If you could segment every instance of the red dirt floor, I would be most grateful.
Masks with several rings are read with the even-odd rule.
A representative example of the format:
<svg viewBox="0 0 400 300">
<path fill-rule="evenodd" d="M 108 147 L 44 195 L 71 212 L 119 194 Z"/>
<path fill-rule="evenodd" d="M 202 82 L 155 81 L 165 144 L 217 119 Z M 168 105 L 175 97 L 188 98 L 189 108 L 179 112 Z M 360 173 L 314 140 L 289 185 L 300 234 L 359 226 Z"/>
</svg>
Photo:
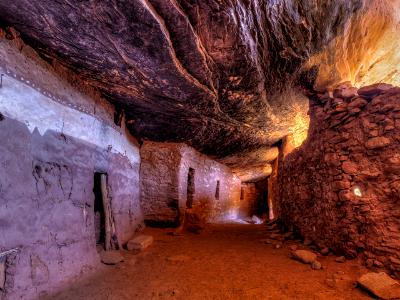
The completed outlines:
<svg viewBox="0 0 400 300">
<path fill-rule="evenodd" d="M 298 244 L 300 249 L 308 249 L 298 242 L 292 241 L 284 242 L 283 247 L 277 250 L 274 244 L 265 244 L 259 241 L 268 237 L 268 232 L 265 225 L 222 224 L 224 225 L 210 225 L 199 235 L 187 233 L 181 236 L 174 236 L 166 234 L 172 230 L 148 228 L 143 232 L 154 236 L 154 243 L 147 249 L 136 255 L 126 251 L 122 251 L 125 261 L 115 266 L 103 266 L 95 275 L 73 284 L 49 299 L 65 300 L 88 299 L 92 300 L 155 299 L 305 299 L 371 299 L 367 293 L 355 286 L 356 279 L 367 270 L 356 261 L 335 262 L 335 256 L 318 257 L 323 266 L 323 270 L 312 270 L 310 266 L 290 259 L 289 245 Z M 171 256 L 179 261 L 170 261 Z"/>
</svg>

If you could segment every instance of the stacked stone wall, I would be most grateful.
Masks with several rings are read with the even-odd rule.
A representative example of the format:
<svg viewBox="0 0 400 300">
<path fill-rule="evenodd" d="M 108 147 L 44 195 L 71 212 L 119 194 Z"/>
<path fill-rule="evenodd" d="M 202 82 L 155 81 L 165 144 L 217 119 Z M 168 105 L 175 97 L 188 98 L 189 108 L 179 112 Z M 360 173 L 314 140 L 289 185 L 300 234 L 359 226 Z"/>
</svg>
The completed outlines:
<svg viewBox="0 0 400 300">
<path fill-rule="evenodd" d="M 351 259 L 361 254 L 370 268 L 384 267 L 396 275 L 400 276 L 400 110 L 400 89 L 384 84 L 373 85 L 358 90 L 347 85 L 341 86 L 332 93 L 310 95 L 310 112 L 311 124 L 308 138 L 301 147 L 282 158 L 279 164 L 279 215 L 285 226 L 300 233 L 304 238 L 312 240 L 319 247 L 329 247 L 337 253 L 342 253 Z"/>
</svg>

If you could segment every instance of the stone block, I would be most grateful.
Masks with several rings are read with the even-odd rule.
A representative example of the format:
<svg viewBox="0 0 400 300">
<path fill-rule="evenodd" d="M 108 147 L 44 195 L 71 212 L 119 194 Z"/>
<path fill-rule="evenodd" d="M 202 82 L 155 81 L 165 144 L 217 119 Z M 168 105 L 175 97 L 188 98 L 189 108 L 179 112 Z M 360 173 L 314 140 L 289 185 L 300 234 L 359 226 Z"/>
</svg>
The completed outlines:
<svg viewBox="0 0 400 300">
<path fill-rule="evenodd" d="M 358 94 L 362 97 L 366 99 L 371 99 L 377 96 L 383 92 L 392 88 L 393 88 L 393 86 L 389 84 L 381 83 L 377 83 L 379 84 L 375 84 L 368 86 L 363 87 L 358 90 Z"/>
<path fill-rule="evenodd" d="M 342 98 L 344 99 L 351 98 L 357 95 L 357 93 L 358 89 L 354 87 L 349 86 L 343 88 L 335 89 L 333 95 L 336 98 Z"/>
<path fill-rule="evenodd" d="M 342 190 L 350 188 L 350 182 L 346 181 L 334 181 L 332 184 L 333 190 L 335 191 Z"/>
<path fill-rule="evenodd" d="M 355 98 L 353 101 L 348 104 L 348 109 L 351 110 L 355 109 L 359 109 L 363 107 L 369 103 L 364 99 L 362 98 Z"/>
<path fill-rule="evenodd" d="M 318 270 L 322 269 L 322 265 L 321 263 L 317 261 L 313 261 L 311 264 L 311 268 L 314 270 Z"/>
<path fill-rule="evenodd" d="M 292 252 L 292 258 L 306 264 L 311 264 L 315 261 L 317 260 L 317 255 L 314 253 L 310 251 L 306 250 L 297 250 Z"/>
<path fill-rule="evenodd" d="M 375 137 L 368 140 L 365 145 L 367 149 L 376 149 L 385 147 L 391 144 L 391 142 L 389 138 L 383 137 Z"/>
<path fill-rule="evenodd" d="M 390 166 L 386 166 L 385 165 L 384 170 L 386 174 L 391 174 L 400 175 L 400 166 L 396 165 L 388 165 Z"/>
<path fill-rule="evenodd" d="M 110 265 L 114 265 L 119 263 L 123 261 L 124 259 L 120 252 L 118 251 L 103 251 L 100 253 L 101 261 L 105 264 Z"/>
<path fill-rule="evenodd" d="M 346 260 L 347 259 L 343 256 L 339 256 L 341 257 L 338 257 L 334 260 L 339 263 L 344 263 Z"/>
<path fill-rule="evenodd" d="M 131 240 L 127 242 L 127 249 L 131 251 L 134 250 L 141 250 L 145 249 L 150 246 L 153 242 L 153 237 L 148 235 L 140 235 Z"/>
<path fill-rule="evenodd" d="M 361 276 L 358 280 L 358 284 L 372 293 L 378 297 L 382 299 L 396 299 L 400 298 L 400 284 L 385 273 L 381 272 L 379 273 L 368 273 Z"/>
<path fill-rule="evenodd" d="M 343 190 L 339 192 L 339 198 L 340 200 L 345 202 L 350 201 L 352 201 L 354 198 L 354 194 L 351 192 L 347 190 Z"/>
<path fill-rule="evenodd" d="M 400 265 L 400 259 L 396 258 L 397 257 L 390 256 L 389 259 L 392 263 L 396 265 Z"/>
<path fill-rule="evenodd" d="M 358 172 L 358 168 L 357 164 L 354 163 L 349 161 L 345 161 L 344 163 L 343 161 L 342 167 L 343 171 L 347 174 L 352 175 L 356 175 Z"/>
</svg>

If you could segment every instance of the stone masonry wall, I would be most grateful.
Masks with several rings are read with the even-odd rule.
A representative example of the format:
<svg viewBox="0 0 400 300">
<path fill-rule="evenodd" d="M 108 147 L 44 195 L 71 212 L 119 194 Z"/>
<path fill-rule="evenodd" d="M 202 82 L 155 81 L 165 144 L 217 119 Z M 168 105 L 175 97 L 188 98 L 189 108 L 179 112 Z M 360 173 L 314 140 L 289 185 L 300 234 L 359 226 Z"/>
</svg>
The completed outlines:
<svg viewBox="0 0 400 300">
<path fill-rule="evenodd" d="M 356 89 L 346 85 L 340 87 L 332 93 L 311 95 L 310 111 L 311 125 L 308 138 L 302 146 L 284 157 L 279 165 L 279 185 L 280 191 L 279 216 L 288 229 L 294 230 L 320 247 L 329 247 L 338 253 L 342 253 L 351 258 L 361 254 L 370 268 L 385 268 L 396 276 L 400 276 L 400 155 L 399 151 L 400 139 L 400 88 L 394 88 L 389 85 L 379 84 L 373 86 Z"/>
<path fill-rule="evenodd" d="M 240 202 L 240 206 L 239 215 L 242 218 L 246 217 L 250 217 L 255 214 L 256 210 L 257 201 L 260 196 L 260 192 L 257 188 L 255 183 L 242 183 L 241 187 L 242 191 L 242 197 Z"/>
<path fill-rule="evenodd" d="M 194 179 L 195 192 L 194 195 L 193 210 L 199 209 L 207 222 L 217 222 L 229 219 L 233 219 L 237 217 L 240 198 L 240 188 L 241 182 L 239 178 L 233 174 L 230 168 L 222 164 L 217 162 L 198 152 L 189 146 L 183 145 L 182 150 L 182 158 L 179 173 L 179 205 L 181 209 L 186 207 L 187 193 L 187 181 L 189 168 L 193 168 L 195 172 Z M 217 182 L 219 181 L 219 198 L 216 197 Z"/>
<path fill-rule="evenodd" d="M 150 223 L 163 223 L 167 225 L 180 225 L 186 209 L 188 176 L 189 168 L 194 169 L 194 187 L 193 210 L 200 211 L 208 221 L 217 221 L 223 219 L 236 217 L 240 195 L 240 179 L 233 175 L 229 168 L 201 154 L 184 144 L 145 142 L 141 148 L 141 199 L 145 220 Z M 216 198 L 217 184 L 219 180 L 219 194 Z"/>
<path fill-rule="evenodd" d="M 243 197 L 240 202 L 240 217 L 250 217 L 254 215 L 267 218 L 269 213 L 268 208 L 268 179 L 267 179 L 252 183 L 242 183 L 241 187 L 243 192 Z"/>
<path fill-rule="evenodd" d="M 7 256 L 5 289 L 0 292 L 0 299 L 36 299 L 53 292 L 75 277 L 84 274 L 100 265 L 100 259 L 96 250 L 94 222 L 94 172 L 107 172 L 109 193 L 118 237 L 121 243 L 126 242 L 143 224 L 139 198 L 139 173 L 140 159 L 138 145 L 125 129 L 113 125 L 113 107 L 87 87 L 80 88 L 73 87 L 51 67 L 38 58 L 32 49 L 15 40 L 10 41 L 0 38 L 0 73 L 5 74 L 0 95 L 0 252 L 15 248 L 19 249 L 17 253 Z"/>
<path fill-rule="evenodd" d="M 179 205 L 179 183 L 178 172 L 181 161 L 181 154 L 180 150 L 181 144 L 171 143 L 163 143 L 149 142 L 145 141 L 140 149 L 141 161 L 140 173 L 141 199 L 141 204 L 144 216 L 146 222 L 170 225 L 179 224 L 179 218 L 178 209 Z"/>
</svg>

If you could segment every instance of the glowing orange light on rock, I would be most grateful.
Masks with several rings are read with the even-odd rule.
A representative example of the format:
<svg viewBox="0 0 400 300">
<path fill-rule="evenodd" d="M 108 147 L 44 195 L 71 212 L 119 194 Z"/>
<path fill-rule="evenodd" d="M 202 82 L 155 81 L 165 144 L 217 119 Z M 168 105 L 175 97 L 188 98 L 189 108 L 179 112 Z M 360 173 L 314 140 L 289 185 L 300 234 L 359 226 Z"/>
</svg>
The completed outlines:
<svg viewBox="0 0 400 300">
<path fill-rule="evenodd" d="M 293 144 L 294 148 L 299 148 L 302 144 L 306 139 L 308 135 L 309 124 L 310 120 L 309 120 L 308 116 L 302 113 L 298 113 L 295 117 L 295 127 L 293 131 L 292 138 L 293 136 Z"/>
<path fill-rule="evenodd" d="M 353 190 L 354 195 L 358 197 L 362 197 L 362 193 L 360 187 L 355 187 Z"/>
</svg>

